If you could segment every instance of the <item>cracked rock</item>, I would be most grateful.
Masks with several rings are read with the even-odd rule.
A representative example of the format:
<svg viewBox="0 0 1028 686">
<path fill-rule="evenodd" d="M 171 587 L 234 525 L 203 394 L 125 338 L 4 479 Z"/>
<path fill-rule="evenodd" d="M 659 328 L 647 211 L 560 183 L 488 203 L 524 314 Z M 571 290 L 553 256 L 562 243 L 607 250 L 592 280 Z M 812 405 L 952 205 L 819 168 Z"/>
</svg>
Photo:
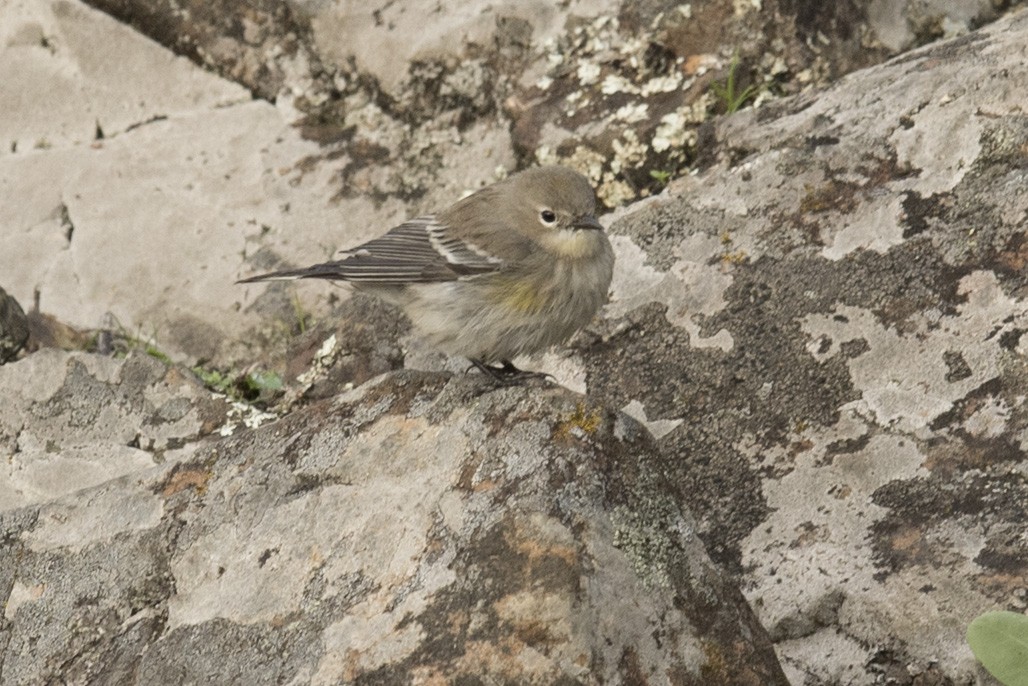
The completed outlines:
<svg viewBox="0 0 1028 686">
<path fill-rule="evenodd" d="M 189 372 L 167 366 L 147 355 L 136 354 L 121 361 L 96 355 L 43 349 L 21 360 L 0 367 L 0 394 L 5 399 L 0 408 L 0 511 L 12 510 L 56 499 L 83 489 L 153 468 L 160 463 L 184 459 L 194 452 L 199 441 L 226 422 L 229 405 L 202 387 Z"/>
</svg>

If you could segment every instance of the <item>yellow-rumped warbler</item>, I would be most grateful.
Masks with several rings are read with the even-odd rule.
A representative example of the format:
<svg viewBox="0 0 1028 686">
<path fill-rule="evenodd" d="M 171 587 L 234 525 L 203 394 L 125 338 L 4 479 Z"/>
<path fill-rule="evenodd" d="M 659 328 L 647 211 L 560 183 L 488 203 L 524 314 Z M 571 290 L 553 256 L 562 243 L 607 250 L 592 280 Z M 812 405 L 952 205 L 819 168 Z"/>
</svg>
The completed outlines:
<svg viewBox="0 0 1028 686">
<path fill-rule="evenodd" d="M 418 333 L 440 351 L 469 358 L 476 367 L 498 380 L 537 375 L 517 369 L 510 361 L 518 355 L 534 353 L 564 341 L 589 321 L 606 300 L 614 263 L 612 246 L 595 216 L 595 195 L 587 179 L 569 168 L 554 166 L 528 169 L 468 196 L 438 214 L 422 216 L 400 224 L 382 236 L 344 252 L 345 258 L 300 269 L 280 271 L 244 279 L 240 283 L 277 279 L 317 278 L 344 281 L 403 308 Z"/>
</svg>

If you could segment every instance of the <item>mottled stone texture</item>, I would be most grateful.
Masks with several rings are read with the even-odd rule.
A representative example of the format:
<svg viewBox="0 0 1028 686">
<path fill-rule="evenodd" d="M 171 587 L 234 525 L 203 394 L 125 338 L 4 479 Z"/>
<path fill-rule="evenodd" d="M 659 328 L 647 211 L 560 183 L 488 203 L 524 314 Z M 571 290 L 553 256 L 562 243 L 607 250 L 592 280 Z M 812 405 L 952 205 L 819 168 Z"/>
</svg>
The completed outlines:
<svg viewBox="0 0 1028 686">
<path fill-rule="evenodd" d="M 569 160 L 596 180 L 604 204 L 611 208 L 663 187 L 652 171 L 672 174 L 688 167 L 697 156 L 697 130 L 712 111 L 725 112 L 758 96 L 790 94 L 831 81 L 915 45 L 960 34 L 995 18 L 1010 0 L 913 1 L 903 0 L 693 0 L 574 0 L 558 3 L 534 0 L 374 0 L 370 2 L 282 0 L 86 0 L 162 44 L 268 100 L 288 99 L 303 113 L 303 134 L 326 144 L 330 159 L 339 159 L 342 195 L 357 193 L 414 200 L 438 187 L 438 166 L 454 155 L 453 138 L 463 138 L 463 149 L 475 148 L 483 132 L 502 128 L 521 164 Z M 734 90 L 722 98 L 710 86 L 726 80 L 735 55 Z M 381 174 L 367 167 L 402 167 L 403 173 Z M 728 103 L 749 87 L 756 89 L 740 103 Z"/>
<path fill-rule="evenodd" d="M 198 441 L 231 421 L 232 409 L 224 399 L 215 397 L 187 371 L 167 366 L 146 354 L 137 354 L 121 361 L 94 355 L 43 350 L 0 369 L 0 506 L 3 511 L 45 502 L 143 470 L 162 462 L 182 460 L 192 455 Z"/>
<path fill-rule="evenodd" d="M 885 0 L 838 2 L 488 2 L 368 3 L 98 2 L 123 16 L 146 4 L 150 34 L 195 60 L 182 59 L 105 14 L 72 0 L 0 1 L 0 279 L 30 312 L 35 344 L 114 350 L 95 329 L 230 373 L 275 368 L 287 386 L 277 423 L 249 429 L 269 417 L 210 394 L 185 369 L 149 359 L 39 351 L 0 366 L 0 683 L 697 683 L 781 682 L 768 641 L 792 684 L 990 684 L 962 639 L 965 626 L 984 610 L 1028 608 L 1026 513 L 1028 266 L 1028 16 L 1023 11 L 967 34 L 1006 3 Z M 582 395 L 546 387 L 492 390 L 475 376 L 394 372 L 398 367 L 459 368 L 418 349 L 394 311 L 324 284 L 234 286 L 239 275 L 322 259 L 516 168 L 540 160 L 567 160 L 591 176 L 607 204 L 667 188 L 606 218 L 618 258 L 610 306 L 572 345 L 527 366 L 553 372 Z M 759 107 L 711 122 L 727 105 L 710 87 L 725 80 L 735 46 L 741 47 L 738 86 L 762 85 Z M 952 37 L 863 70 L 885 53 L 941 34 Z"/>
<path fill-rule="evenodd" d="M 138 468 L 123 477 L 52 502 L 7 510 L 0 516 L 5 610 L 2 632 L 2 684 L 40 684 L 62 679 L 78 683 L 524 683 L 786 684 L 770 644 L 740 592 L 708 561 L 690 516 L 677 503 L 665 475 L 669 466 L 637 422 L 554 386 L 500 389 L 479 378 L 402 371 L 383 377 L 333 401 L 321 401 L 259 429 L 196 444 L 189 457 Z M 129 396 L 138 391 L 130 362 L 112 365 L 123 376 L 114 393 Z M 69 421 L 72 408 L 55 411 L 57 421 Z M 46 402 L 54 406 L 70 378 Z"/>
<path fill-rule="evenodd" d="M 1024 611 L 1028 602 L 1028 542 L 1023 535 L 1028 503 L 1028 406 L 1025 401 L 1028 273 L 1028 121 L 1022 109 L 1028 82 L 1028 13 L 1023 12 L 974 34 L 914 52 L 882 66 L 852 74 L 818 96 L 785 101 L 726 120 L 712 130 L 712 149 L 719 151 L 704 174 L 674 183 L 668 194 L 631 210 L 612 226 L 621 270 L 603 336 L 585 357 L 591 393 L 641 408 L 640 414 L 671 429 L 659 440 L 663 450 L 678 457 L 672 478 L 699 518 L 701 535 L 713 557 L 737 573 L 752 604 L 773 636 L 790 678 L 797 683 L 875 683 L 880 679 L 944 679 L 924 683 L 986 683 L 963 639 L 965 627 L 977 614 L 996 607 Z"/>
</svg>

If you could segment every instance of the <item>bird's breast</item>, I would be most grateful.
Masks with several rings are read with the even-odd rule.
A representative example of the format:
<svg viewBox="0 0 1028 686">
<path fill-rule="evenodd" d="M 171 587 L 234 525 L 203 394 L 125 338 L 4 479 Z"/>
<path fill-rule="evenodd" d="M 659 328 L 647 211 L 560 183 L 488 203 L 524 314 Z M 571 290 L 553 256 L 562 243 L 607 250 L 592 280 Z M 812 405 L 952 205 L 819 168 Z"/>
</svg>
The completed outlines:
<svg viewBox="0 0 1028 686">
<path fill-rule="evenodd" d="M 598 232 L 579 232 L 593 234 L 601 242 L 598 249 L 588 244 L 592 239 L 587 235 L 585 248 L 579 242 L 579 238 L 570 239 L 578 252 L 574 256 L 562 255 L 553 250 L 547 250 L 522 268 L 490 277 L 492 300 L 506 309 L 530 316 L 546 313 L 566 318 L 570 312 L 588 312 L 588 318 L 605 301 L 612 274 L 613 254 L 606 237 Z"/>
</svg>

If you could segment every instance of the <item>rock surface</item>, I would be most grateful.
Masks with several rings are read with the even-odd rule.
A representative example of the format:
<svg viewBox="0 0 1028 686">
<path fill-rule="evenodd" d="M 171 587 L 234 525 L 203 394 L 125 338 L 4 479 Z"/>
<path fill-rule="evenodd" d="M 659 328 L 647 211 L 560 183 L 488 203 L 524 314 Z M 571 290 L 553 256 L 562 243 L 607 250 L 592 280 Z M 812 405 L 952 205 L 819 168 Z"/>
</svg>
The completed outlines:
<svg viewBox="0 0 1028 686">
<path fill-rule="evenodd" d="M 818 96 L 787 100 L 723 121 L 714 134 L 724 154 L 701 176 L 676 181 L 666 195 L 630 210 L 611 226 L 620 262 L 604 336 L 584 358 L 590 392 L 637 409 L 638 416 L 663 423 L 662 449 L 680 458 L 672 478 L 699 518 L 703 537 L 715 559 L 738 572 L 751 602 L 774 638 L 792 682 L 862 684 L 885 678 L 966 684 L 983 678 L 963 638 L 966 625 L 985 609 L 1028 607 L 1028 543 L 1022 534 L 1028 500 L 1025 383 L 1028 275 L 1028 122 L 1021 108 L 1027 84 L 1028 13 L 1022 12 L 968 36 L 930 46 L 849 76 Z"/>
<path fill-rule="evenodd" d="M 1 370 L 0 389 L 29 384 L 36 396 L 13 404 L 22 417 L 49 413 L 49 427 L 80 426 L 82 449 L 121 475 L 76 493 L 42 504 L 0 509 L 5 611 L 2 632 L 2 683 L 245 683 L 380 684 L 477 681 L 532 684 L 573 683 L 786 684 L 773 650 L 741 594 L 708 560 L 688 514 L 675 502 L 663 472 L 667 467 L 645 430 L 632 420 L 553 386 L 496 390 L 481 378 L 407 372 L 381 377 L 348 394 L 295 411 L 282 421 L 225 439 L 202 438 L 195 407 L 161 405 L 163 365 L 143 356 L 121 361 L 62 353 L 40 353 Z M 150 447 L 127 449 L 117 427 L 132 418 L 153 428 L 134 442 Z M 106 395 L 151 397 L 140 417 Z M 17 439 L 20 445 L 44 438 L 26 420 Z M 95 411 L 67 404 L 67 396 L 92 400 Z M 64 367 L 65 378 L 53 380 L 51 370 Z M 174 436 L 184 448 L 164 451 Z"/>
<path fill-rule="evenodd" d="M 692 2 L 687 12 L 661 3 L 573 2 L 534 16 L 534 4 L 502 3 L 501 22 L 464 10 L 415 22 L 417 2 L 356 9 L 330 3 L 249 3 L 239 22 L 224 19 L 235 3 L 181 3 L 95 2 L 194 60 L 189 62 L 74 0 L 16 0 L 0 10 L 0 198 L 0 286 L 69 328 L 36 344 L 117 336 L 139 349 L 149 340 L 179 361 L 277 369 L 288 382 L 278 424 L 248 429 L 267 417 L 207 393 L 186 371 L 137 354 L 126 360 L 42 350 L 0 368 L 0 523 L 1 683 L 202 681 L 391 683 L 489 674 L 514 681 L 652 676 L 650 683 L 780 682 L 762 624 L 791 684 L 991 684 L 962 639 L 967 622 L 982 611 L 1028 607 L 1025 360 L 1028 235 L 1025 11 L 968 34 L 1005 2 Z M 470 378 L 385 370 L 454 366 L 416 347 L 395 312 L 323 284 L 234 287 L 232 280 L 262 269 L 323 259 L 409 215 L 435 208 L 519 165 L 541 159 L 569 160 L 594 177 L 611 206 L 664 185 L 651 175 L 694 163 L 702 170 L 607 218 L 619 258 L 611 302 L 596 325 L 538 364 L 587 398 L 559 391 L 485 390 Z M 721 105 L 709 87 L 725 78 L 733 48 L 762 37 L 740 53 L 742 83 L 800 93 L 713 123 L 700 122 Z M 853 70 L 935 34 L 956 36 L 867 69 Z M 614 631 L 605 606 L 617 602 L 626 621 Z M 652 441 L 608 404 L 640 420 L 657 439 Z M 358 50 L 343 32 L 376 37 Z M 823 92 L 803 89 L 852 71 Z M 403 59 L 383 60 L 377 46 L 391 45 Z M 468 43 L 446 40 L 456 21 Z"/>
<path fill-rule="evenodd" d="M 183 460 L 193 455 L 195 441 L 228 423 L 231 407 L 223 400 L 215 398 L 190 373 L 169 367 L 146 355 L 136 355 L 124 362 L 89 354 L 42 350 L 20 361 L 0 367 L 0 386 L 4 400 L 0 408 L 0 453 L 6 457 L 0 466 L 0 510 L 12 510 L 45 502 L 153 467 L 156 463 Z"/>
</svg>

